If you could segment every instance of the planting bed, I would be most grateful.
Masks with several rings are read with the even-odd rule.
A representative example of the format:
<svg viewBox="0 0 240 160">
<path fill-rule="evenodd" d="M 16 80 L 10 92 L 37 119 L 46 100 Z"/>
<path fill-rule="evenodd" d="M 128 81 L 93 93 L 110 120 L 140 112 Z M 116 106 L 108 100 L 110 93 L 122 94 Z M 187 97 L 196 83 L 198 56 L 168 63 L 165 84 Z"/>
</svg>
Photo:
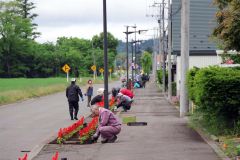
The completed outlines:
<svg viewBox="0 0 240 160">
<path fill-rule="evenodd" d="M 76 133 L 72 134 L 69 138 L 63 138 L 63 140 L 59 141 L 59 134 L 58 137 L 49 143 L 50 144 L 70 145 L 76 145 L 91 144 L 93 143 L 91 139 L 91 135 L 95 133 L 98 121 L 97 123 L 97 121 L 98 117 L 93 118 L 90 116 L 86 118 L 85 117 L 84 122 L 80 130 L 78 131 L 73 131 Z M 84 140 L 80 140 L 80 136 L 81 137 L 85 136 L 85 138 Z M 81 136 L 80 135 L 80 131 L 81 133 L 82 131 Z M 63 137 L 62 135 L 61 137 Z M 59 143 L 60 142 L 62 143 Z"/>
</svg>

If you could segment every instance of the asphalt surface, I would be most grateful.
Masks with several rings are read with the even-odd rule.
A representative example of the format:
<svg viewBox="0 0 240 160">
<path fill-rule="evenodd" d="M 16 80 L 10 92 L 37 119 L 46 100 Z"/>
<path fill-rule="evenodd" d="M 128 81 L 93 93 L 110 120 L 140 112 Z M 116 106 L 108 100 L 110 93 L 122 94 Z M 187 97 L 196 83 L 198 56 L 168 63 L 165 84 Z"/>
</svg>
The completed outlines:
<svg viewBox="0 0 240 160">
<path fill-rule="evenodd" d="M 33 152 L 32 151 L 38 148 L 54 135 L 56 136 L 59 128 L 65 127 L 73 123 L 70 119 L 67 100 L 64 92 L 59 93 L 43 97 L 32 99 L 25 101 L 8 105 L 0 106 L 0 160 L 13 160 L 25 154 L 21 151 Z M 87 100 L 87 97 L 84 97 L 84 102 L 80 102 L 79 105 L 80 110 L 78 116 L 86 116 L 90 113 L 89 109 L 86 104 Z M 103 84 L 95 84 L 94 87 L 94 95 L 96 95 L 96 90 L 101 87 L 103 87 Z M 120 82 L 114 82 L 109 85 L 109 90 L 114 86 L 120 86 Z M 84 92 L 86 90 L 82 89 Z"/>
<path fill-rule="evenodd" d="M 99 142 L 95 144 L 85 145 L 46 145 L 38 155 L 33 160 L 45 160 L 50 159 L 55 152 L 58 151 L 61 158 L 66 158 L 69 160 L 107 160 L 105 159 L 114 160 L 187 160 L 219 160 L 219 158 L 208 144 L 192 129 L 188 127 L 186 119 L 180 118 L 177 110 L 167 102 L 158 90 L 158 87 L 153 83 L 147 84 L 147 89 L 137 89 L 135 93 L 136 94 L 134 104 L 129 112 L 121 114 L 120 116 L 129 115 L 135 115 L 138 122 L 147 122 L 148 126 L 132 126 L 122 125 L 122 132 L 118 135 L 118 139 L 115 143 L 109 144 L 102 144 Z"/>
</svg>

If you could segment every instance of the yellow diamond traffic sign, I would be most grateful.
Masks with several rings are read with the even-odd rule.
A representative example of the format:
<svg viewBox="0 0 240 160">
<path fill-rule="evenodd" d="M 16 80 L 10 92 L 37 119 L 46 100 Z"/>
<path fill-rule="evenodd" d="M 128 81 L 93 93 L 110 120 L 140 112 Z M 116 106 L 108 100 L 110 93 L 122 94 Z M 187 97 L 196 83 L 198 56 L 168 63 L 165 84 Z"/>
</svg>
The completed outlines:
<svg viewBox="0 0 240 160">
<path fill-rule="evenodd" d="M 70 68 L 68 64 L 65 64 L 62 68 L 62 70 L 66 73 L 68 73 L 71 68 Z"/>
<path fill-rule="evenodd" d="M 101 67 L 99 70 L 100 73 L 103 73 L 104 71 L 103 67 L 102 69 Z"/>
<path fill-rule="evenodd" d="M 96 65 L 92 65 L 94 66 L 91 66 L 91 70 L 96 71 Z"/>
</svg>

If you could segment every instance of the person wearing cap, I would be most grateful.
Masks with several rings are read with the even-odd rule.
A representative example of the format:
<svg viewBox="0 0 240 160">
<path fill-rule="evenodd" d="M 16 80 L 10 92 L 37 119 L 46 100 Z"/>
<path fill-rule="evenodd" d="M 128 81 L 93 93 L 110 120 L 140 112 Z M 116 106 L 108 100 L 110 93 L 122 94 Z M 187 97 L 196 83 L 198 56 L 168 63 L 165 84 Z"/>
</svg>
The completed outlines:
<svg viewBox="0 0 240 160">
<path fill-rule="evenodd" d="M 96 142 L 101 134 L 102 141 L 101 139 L 102 144 L 103 143 L 111 143 L 115 142 L 117 138 L 117 134 L 119 134 L 121 130 L 121 124 L 119 120 L 110 110 L 100 107 L 96 105 L 94 105 L 91 107 L 91 111 L 94 116 L 99 116 L 99 122 L 98 127 L 95 134 L 92 136 L 92 140 Z"/>
<path fill-rule="evenodd" d="M 69 106 L 69 111 L 71 119 L 72 120 L 78 120 L 77 116 L 79 108 L 79 103 L 78 105 L 79 100 L 79 96 L 80 96 L 82 101 L 84 101 L 82 92 L 78 85 L 76 85 L 76 80 L 77 79 L 73 78 L 71 80 L 71 85 L 67 87 L 66 92 L 66 96 L 68 100 Z"/>
<path fill-rule="evenodd" d="M 117 95 L 119 92 L 121 88 L 119 87 L 113 87 L 112 90 L 112 98 L 113 96 L 116 100 Z"/>
<path fill-rule="evenodd" d="M 92 105 L 96 105 L 95 104 L 99 106 L 102 106 L 103 108 L 102 104 L 104 104 L 104 97 L 103 96 L 104 92 L 104 88 L 99 88 L 97 91 L 97 95 L 92 99 L 90 104 Z"/>
<path fill-rule="evenodd" d="M 131 106 L 131 105 L 133 101 L 129 96 L 125 95 L 121 94 L 123 93 L 118 93 L 117 98 L 117 103 L 116 107 L 118 108 L 122 106 L 124 111 L 127 112 L 125 111 L 130 110 Z"/>
</svg>

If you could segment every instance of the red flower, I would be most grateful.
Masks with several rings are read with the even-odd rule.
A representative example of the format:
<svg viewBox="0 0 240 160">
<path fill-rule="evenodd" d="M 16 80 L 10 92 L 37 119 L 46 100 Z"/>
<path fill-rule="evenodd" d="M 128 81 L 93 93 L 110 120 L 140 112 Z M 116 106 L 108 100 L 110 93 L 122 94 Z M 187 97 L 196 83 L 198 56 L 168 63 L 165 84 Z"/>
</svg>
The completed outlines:
<svg viewBox="0 0 240 160">
<path fill-rule="evenodd" d="M 18 160 L 27 160 L 28 155 L 26 153 L 23 158 L 18 158 Z"/>
<path fill-rule="evenodd" d="M 52 158 L 52 160 L 58 160 L 58 157 L 59 153 L 57 151 L 56 153 Z"/>
<path fill-rule="evenodd" d="M 228 64 L 234 64 L 234 61 L 232 59 L 228 59 L 228 61 L 227 59 L 225 63 Z"/>
<path fill-rule="evenodd" d="M 62 138 L 63 134 L 62 132 L 62 128 L 61 127 L 58 133 L 58 138 Z"/>
</svg>

